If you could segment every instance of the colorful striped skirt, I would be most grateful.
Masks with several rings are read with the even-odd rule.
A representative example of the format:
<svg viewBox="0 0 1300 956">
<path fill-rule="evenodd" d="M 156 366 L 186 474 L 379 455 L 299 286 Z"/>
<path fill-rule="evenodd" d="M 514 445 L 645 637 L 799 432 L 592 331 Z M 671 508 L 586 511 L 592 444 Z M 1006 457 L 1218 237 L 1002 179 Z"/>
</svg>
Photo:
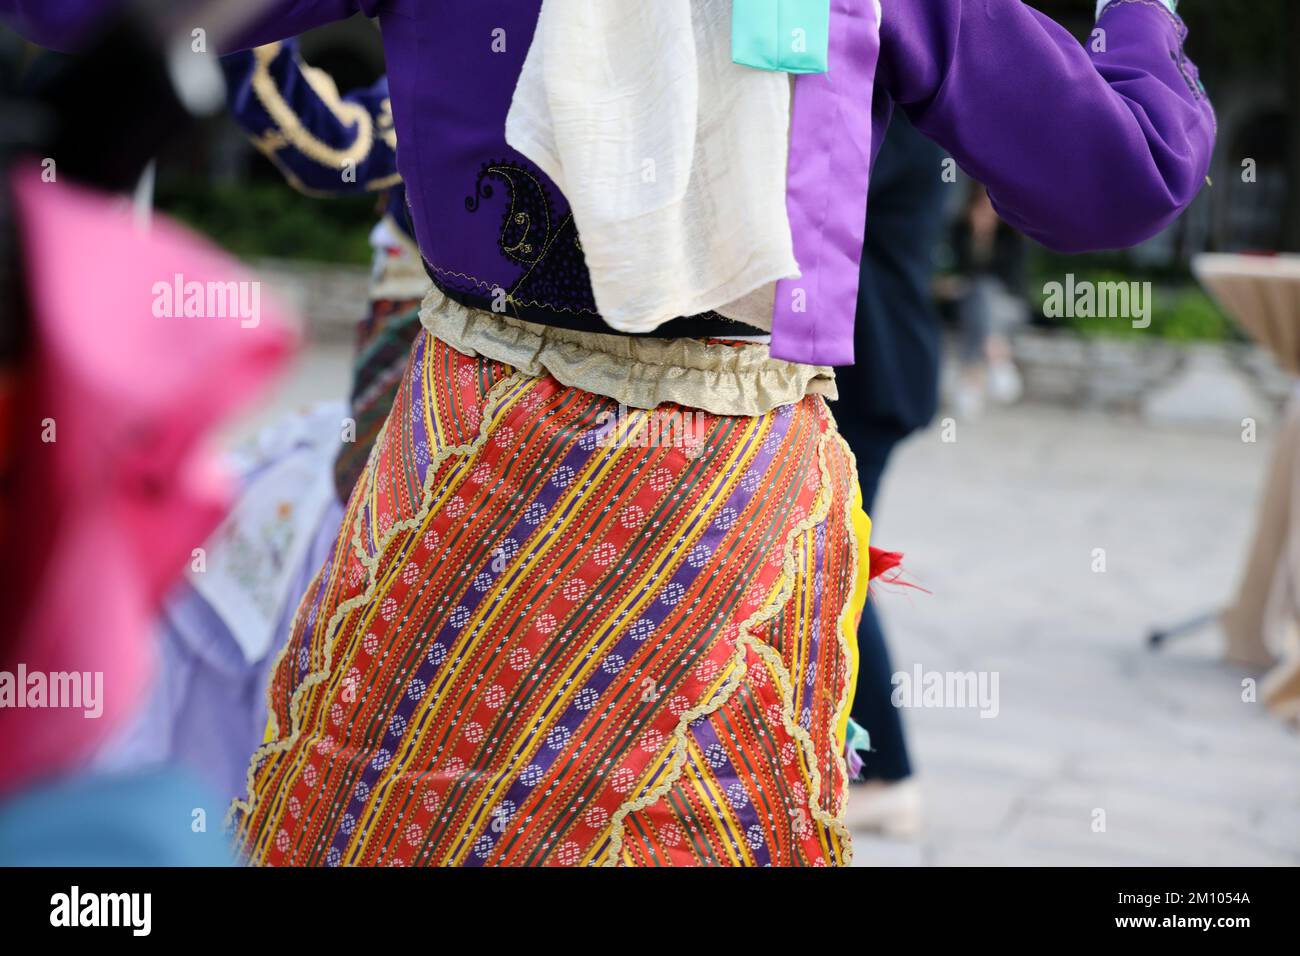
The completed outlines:
<svg viewBox="0 0 1300 956">
<path fill-rule="evenodd" d="M 852 458 L 823 399 L 812 395 L 757 417 L 719 416 L 668 405 L 650 412 L 453 349 L 424 331 L 417 339 L 392 411 L 349 503 L 339 541 L 305 597 L 269 688 L 270 727 L 250 769 L 248 799 L 231 808 L 235 841 L 250 863 L 275 865 L 815 865 L 847 863 L 845 734 L 856 663 L 854 633 L 866 590 L 866 534 Z"/>
</svg>

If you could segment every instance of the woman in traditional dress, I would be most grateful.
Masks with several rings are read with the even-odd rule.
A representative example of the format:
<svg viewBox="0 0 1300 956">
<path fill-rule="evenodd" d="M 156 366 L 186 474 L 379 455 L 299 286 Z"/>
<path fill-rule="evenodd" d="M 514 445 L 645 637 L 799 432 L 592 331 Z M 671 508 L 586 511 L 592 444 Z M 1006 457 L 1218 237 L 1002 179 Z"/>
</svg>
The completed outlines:
<svg viewBox="0 0 1300 956">
<path fill-rule="evenodd" d="M 1099 35 L 1085 48 L 1052 21 L 1017 0 L 829 0 L 829 72 L 798 76 L 779 156 L 766 146 L 770 122 L 736 132 L 745 117 L 779 115 L 746 96 L 759 79 L 689 64 L 718 54 L 658 19 L 690 12 L 698 29 L 722 1 L 578 5 L 558 0 L 282 0 L 247 35 L 252 45 L 361 11 L 381 19 L 403 175 L 421 252 L 434 283 L 400 393 L 344 515 L 343 530 L 301 608 L 270 688 L 271 727 L 232 819 L 240 850 L 262 864 L 846 864 L 852 851 L 843 821 L 855 628 L 870 571 L 853 461 L 833 422 L 834 364 L 849 364 L 870 161 L 895 105 L 987 188 L 1005 219 L 1030 236 L 1067 252 L 1133 244 L 1171 223 L 1204 184 L 1214 136 L 1213 112 L 1182 47 L 1185 31 L 1169 0 L 1115 0 L 1099 5 Z M 788 235 L 799 274 L 777 255 L 764 283 L 682 318 L 641 322 L 611 308 L 714 262 L 599 218 L 636 208 L 652 218 L 681 201 L 705 215 L 683 233 L 693 251 L 736 239 L 736 221 L 707 214 L 709 204 L 755 218 L 775 211 L 729 194 L 739 180 L 787 171 Z M 659 70 L 645 43 L 689 63 L 640 102 L 697 102 L 717 123 L 685 131 L 661 110 L 619 118 L 623 99 L 598 85 L 635 62 Z M 628 142 L 660 132 L 672 155 L 645 154 L 643 196 L 578 142 L 612 113 L 631 139 L 603 141 L 626 159 Z M 65 42 L 82 1 L 0 0 L 0 6 L 37 37 Z M 577 13 L 602 18 L 588 30 L 540 30 Z M 531 159 L 506 142 L 511 105 L 531 108 L 514 128 Z M 707 97 L 734 82 L 734 111 Z M 756 220 L 755 251 L 774 223 Z"/>
</svg>

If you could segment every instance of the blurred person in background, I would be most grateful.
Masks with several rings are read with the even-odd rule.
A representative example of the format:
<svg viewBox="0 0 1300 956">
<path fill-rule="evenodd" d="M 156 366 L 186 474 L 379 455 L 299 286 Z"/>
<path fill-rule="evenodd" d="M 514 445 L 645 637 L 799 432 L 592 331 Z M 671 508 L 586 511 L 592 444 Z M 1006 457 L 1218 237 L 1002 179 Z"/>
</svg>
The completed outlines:
<svg viewBox="0 0 1300 956">
<path fill-rule="evenodd" d="M 82 58 L 41 67 L 38 82 L 17 67 L 25 52 L 0 28 L 0 446 L 0 593 L 7 621 L 0 635 L 0 865 L 218 865 L 233 862 L 220 827 L 221 800 L 192 774 L 173 767 L 106 773 L 91 767 L 92 756 L 138 708 L 148 684 L 156 612 L 196 545 L 212 532 L 229 502 L 227 477 L 209 451 L 215 431 L 286 362 L 293 339 L 279 306 L 263 301 L 253 327 L 234 321 L 198 323 L 149 302 L 157 277 L 182 273 L 200 282 L 248 284 L 244 268 L 185 230 L 159 217 L 145 227 L 119 195 L 137 179 L 152 146 L 182 133 L 202 108 L 203 96 L 189 97 L 162 66 L 166 52 L 148 24 L 132 20 Z M 108 101 L 117 138 L 99 137 Z"/>
<path fill-rule="evenodd" d="M 830 366 L 852 364 L 852 330 L 871 160 L 896 105 L 989 189 L 1003 213 L 1030 236 L 1069 252 L 1136 243 L 1167 226 L 1201 190 L 1215 137 L 1212 108 L 1181 48 L 1185 33 L 1169 2 L 1111 2 L 1098 8 L 1109 49 L 1089 52 L 1052 20 L 1016 0 L 833 0 L 828 34 L 833 70 L 794 81 L 794 109 L 779 97 L 726 99 L 716 83 L 789 93 L 787 77 L 684 67 L 707 88 L 711 119 L 765 119 L 666 170 L 697 186 L 681 245 L 652 242 L 637 228 L 605 228 L 597 242 L 584 224 L 640 205 L 630 169 L 598 166 L 569 177 L 545 153 L 548 140 L 582 170 L 595 154 L 579 117 L 595 104 L 617 113 L 627 100 L 594 95 L 590 82 L 663 80 L 653 40 L 695 28 L 717 42 L 663 53 L 732 61 L 721 4 L 662 5 L 623 0 L 581 7 L 601 28 L 564 30 L 574 7 L 532 1 L 490 7 L 477 0 L 282 0 L 242 42 L 256 46 L 359 11 L 381 18 L 403 173 L 421 253 L 435 283 L 397 400 L 348 506 L 339 540 L 305 599 L 273 684 L 270 737 L 253 762 L 249 797 L 232 816 L 240 852 L 260 864 L 621 864 L 842 865 L 851 862 L 845 748 L 857 653 L 853 635 L 867 587 L 866 528 L 854 466 L 824 400 L 835 391 Z M 803 251 L 773 282 L 742 290 L 720 285 L 695 314 L 614 316 L 597 301 L 626 280 L 638 295 L 679 288 L 683 248 L 707 250 L 688 267 L 717 266 L 713 244 L 730 238 L 756 251 L 758 234 L 707 214 L 718 197 L 739 215 L 787 216 L 766 238 Z M 0 1 L 21 28 L 54 45 L 74 43 L 76 16 L 103 3 Z M 632 148 L 669 125 L 675 144 L 691 139 L 681 114 L 654 110 L 606 118 Z M 756 167 L 790 169 L 768 202 L 752 203 L 728 191 Z M 640 441 L 665 411 L 693 416 L 690 443 Z M 540 111 L 528 140 L 506 136 L 516 100 Z M 753 143 L 786 119 L 791 132 L 760 152 Z M 545 116 L 549 90 L 577 111 Z M 697 157 L 721 176 L 688 176 Z M 724 261 L 748 260 L 744 248 L 726 248 Z"/>
<path fill-rule="evenodd" d="M 1002 405 L 1016 403 L 1023 393 L 1023 382 L 1013 360 L 1009 331 L 1024 321 L 1027 313 L 1022 295 L 1026 246 L 1022 235 L 1000 218 L 984 186 L 971 180 L 966 202 L 952 230 L 952 248 L 960 278 L 957 308 L 958 334 L 958 368 L 953 391 L 954 406 L 963 419 L 981 415 L 987 397 Z"/>
<path fill-rule="evenodd" d="M 287 639 L 298 604 L 337 537 L 344 507 L 391 407 L 419 326 L 418 306 L 430 286 L 410 231 L 405 195 L 396 167 L 396 144 L 386 77 L 368 87 L 340 95 L 331 77 L 303 61 L 296 38 L 223 57 L 228 112 L 295 189 L 314 198 L 365 192 L 379 196 L 381 215 L 372 232 L 373 262 L 369 287 L 369 313 L 357 321 L 349 402 L 324 402 L 272 424 L 232 453 L 232 463 L 242 487 L 229 515 L 205 545 L 205 558 L 169 596 L 161 616 L 158 672 L 146 706 L 128 728 L 109 743 L 97 761 L 102 770 L 120 771 L 171 765 L 188 768 L 229 802 L 244 792 L 248 763 L 266 729 L 266 687 L 271 668 Z"/>
<path fill-rule="evenodd" d="M 837 373 L 840 396 L 835 408 L 839 429 L 855 454 L 865 510 L 873 516 L 883 474 L 893 449 L 911 433 L 928 425 L 937 408 L 942 331 L 931 299 L 936 247 L 942 238 L 948 189 L 942 178 L 943 150 L 916 130 L 902 111 L 895 113 L 873 170 L 868 206 L 869 225 L 864 246 L 854 335 L 856 364 Z M 871 749 L 863 754 L 860 781 L 852 785 L 846 821 L 851 828 L 879 831 L 892 836 L 914 836 L 920 825 L 919 793 L 912 772 L 900 710 L 891 702 L 893 669 L 873 596 L 864 608 L 857 634 L 861 663 L 852 708 L 852 719 L 866 731 Z"/>
<path fill-rule="evenodd" d="M 257 147 L 301 194 L 318 198 L 364 193 L 377 196 L 380 217 L 371 231 L 372 267 L 368 291 L 369 310 L 356 327 L 354 373 L 348 397 L 356 433 L 341 444 L 334 467 L 336 494 L 345 503 L 361 472 L 396 393 L 411 346 L 419 330 L 419 305 L 432 285 L 421 260 L 410 217 L 406 191 L 397 168 L 397 140 L 387 76 L 381 77 L 370 86 L 340 94 L 330 75 L 304 61 L 296 37 L 221 57 L 227 81 L 229 111 Z"/>
</svg>

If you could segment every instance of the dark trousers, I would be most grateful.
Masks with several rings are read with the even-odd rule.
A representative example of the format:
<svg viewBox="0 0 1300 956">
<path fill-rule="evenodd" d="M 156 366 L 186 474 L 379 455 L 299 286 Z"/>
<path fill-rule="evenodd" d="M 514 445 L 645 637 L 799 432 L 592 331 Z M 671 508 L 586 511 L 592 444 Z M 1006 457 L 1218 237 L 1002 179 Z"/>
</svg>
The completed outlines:
<svg viewBox="0 0 1300 956">
<path fill-rule="evenodd" d="M 893 670 L 881 625 L 875 610 L 873 597 L 867 601 L 858 630 L 859 674 L 851 712 L 852 719 L 869 732 L 872 750 L 859 755 L 865 760 L 862 776 L 865 780 L 898 781 L 910 776 L 912 771 L 905 740 L 900 710 L 891 702 Z M 873 514 L 875 500 L 889 455 L 903 436 L 897 432 L 868 426 L 857 422 L 842 423 L 840 429 L 856 456 L 864 507 L 869 515 Z"/>
</svg>

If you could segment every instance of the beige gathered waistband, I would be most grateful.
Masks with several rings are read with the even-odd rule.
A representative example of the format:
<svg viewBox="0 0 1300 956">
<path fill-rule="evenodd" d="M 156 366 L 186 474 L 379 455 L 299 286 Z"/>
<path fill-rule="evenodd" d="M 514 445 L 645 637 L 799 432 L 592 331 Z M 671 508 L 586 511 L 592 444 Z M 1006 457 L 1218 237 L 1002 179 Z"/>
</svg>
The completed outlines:
<svg viewBox="0 0 1300 956">
<path fill-rule="evenodd" d="M 530 375 L 550 374 L 562 384 L 609 397 L 629 407 L 651 409 L 668 402 L 721 415 L 757 416 L 815 393 L 833 401 L 838 395 L 831 367 L 803 365 L 771 358 L 767 344 L 714 342 L 697 339 L 663 339 L 570 331 L 469 308 L 433 289 L 423 301 L 420 316 L 423 328 L 461 353 L 499 361 Z"/>
</svg>

